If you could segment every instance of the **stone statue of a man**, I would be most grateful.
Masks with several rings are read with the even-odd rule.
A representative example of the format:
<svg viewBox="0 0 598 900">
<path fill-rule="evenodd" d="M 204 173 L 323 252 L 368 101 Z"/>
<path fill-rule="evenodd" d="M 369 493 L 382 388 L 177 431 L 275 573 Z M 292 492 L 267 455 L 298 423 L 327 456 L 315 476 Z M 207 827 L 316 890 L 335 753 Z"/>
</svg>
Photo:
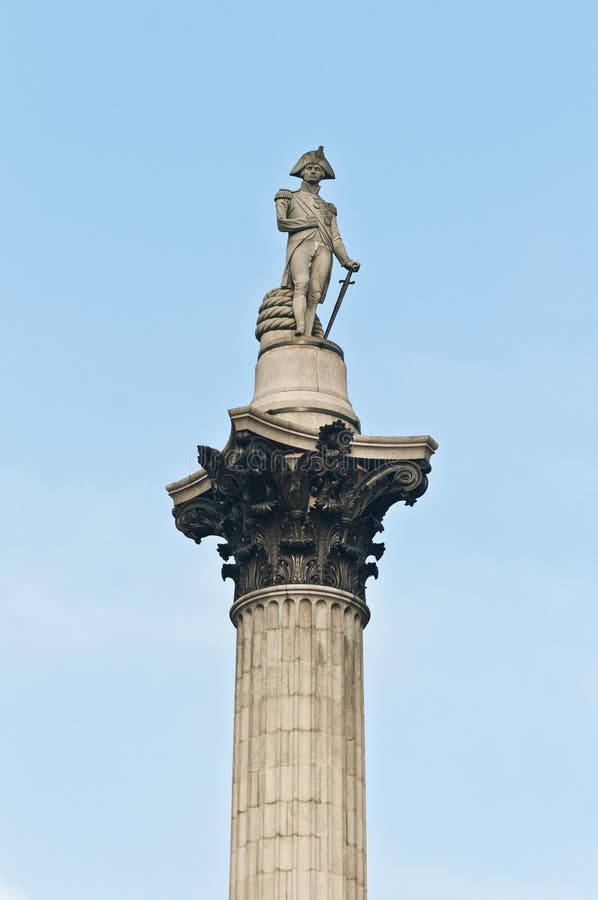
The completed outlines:
<svg viewBox="0 0 598 900">
<path fill-rule="evenodd" d="M 286 256 L 286 264 L 280 287 L 293 290 L 293 310 L 297 335 L 311 336 L 318 303 L 324 302 L 331 275 L 333 253 L 345 269 L 356 271 L 361 267 L 359 263 L 349 258 L 338 230 L 335 206 L 323 200 L 319 194 L 321 179 L 334 179 L 335 175 L 320 146 L 318 150 L 305 153 L 289 173 L 302 179 L 302 184 L 297 191 L 282 189 L 275 196 L 278 229 L 289 234 Z"/>
</svg>

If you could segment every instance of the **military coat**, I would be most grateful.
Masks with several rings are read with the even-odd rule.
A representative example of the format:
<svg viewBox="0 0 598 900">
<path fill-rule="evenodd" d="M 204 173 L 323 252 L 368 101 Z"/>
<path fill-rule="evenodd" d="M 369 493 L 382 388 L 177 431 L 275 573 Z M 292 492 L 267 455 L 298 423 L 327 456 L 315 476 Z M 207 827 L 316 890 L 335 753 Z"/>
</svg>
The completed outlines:
<svg viewBox="0 0 598 900">
<path fill-rule="evenodd" d="M 337 222 L 337 211 L 335 205 L 326 201 L 303 185 L 296 191 L 281 189 L 275 196 L 278 229 L 289 234 L 286 253 L 286 262 L 281 284 L 282 287 L 293 288 L 289 270 L 291 258 L 298 248 L 308 242 L 324 244 L 343 266 L 350 260 L 339 232 Z M 314 220 L 318 223 L 313 225 Z"/>
</svg>

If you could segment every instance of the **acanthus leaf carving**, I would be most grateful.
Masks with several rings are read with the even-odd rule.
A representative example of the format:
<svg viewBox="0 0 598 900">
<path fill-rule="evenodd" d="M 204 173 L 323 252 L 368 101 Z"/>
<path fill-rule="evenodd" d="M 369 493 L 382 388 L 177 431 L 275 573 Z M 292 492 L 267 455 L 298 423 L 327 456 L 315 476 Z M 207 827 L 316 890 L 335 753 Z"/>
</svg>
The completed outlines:
<svg viewBox="0 0 598 900">
<path fill-rule="evenodd" d="M 238 434 L 235 446 L 224 454 L 207 446 L 198 447 L 198 458 L 209 476 L 211 488 L 201 496 L 173 508 L 177 528 L 197 542 L 211 533 L 225 539 L 217 548 L 225 563 L 221 573 L 235 582 L 235 600 L 248 592 L 272 585 L 302 583 L 333 586 L 364 597 L 367 578 L 378 576 L 377 562 L 384 552 L 384 543 L 373 543 L 374 536 L 383 530 L 382 520 L 389 507 L 400 500 L 410 506 L 426 491 L 429 465 L 421 460 L 364 460 L 352 455 L 353 433 L 339 420 L 321 428 L 315 450 L 299 453 L 247 432 Z"/>
</svg>

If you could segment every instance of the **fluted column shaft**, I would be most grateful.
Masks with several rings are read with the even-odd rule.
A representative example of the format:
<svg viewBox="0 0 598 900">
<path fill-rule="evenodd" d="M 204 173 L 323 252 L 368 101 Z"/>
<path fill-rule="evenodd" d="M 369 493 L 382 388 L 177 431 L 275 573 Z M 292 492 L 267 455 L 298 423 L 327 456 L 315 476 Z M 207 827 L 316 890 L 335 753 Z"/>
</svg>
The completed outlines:
<svg viewBox="0 0 598 900">
<path fill-rule="evenodd" d="M 345 591 L 326 587 L 294 585 L 266 588 L 241 597 L 230 611 L 237 633 L 231 847 L 230 900 L 366 900 L 365 799 L 363 688 L 363 629 L 370 615 L 363 601 Z"/>
</svg>

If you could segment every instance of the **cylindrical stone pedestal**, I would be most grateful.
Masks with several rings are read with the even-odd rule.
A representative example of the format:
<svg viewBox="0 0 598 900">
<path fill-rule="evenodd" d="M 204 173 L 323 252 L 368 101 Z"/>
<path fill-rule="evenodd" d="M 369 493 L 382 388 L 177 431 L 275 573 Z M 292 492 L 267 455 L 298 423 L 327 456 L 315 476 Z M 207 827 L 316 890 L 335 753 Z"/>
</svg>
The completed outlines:
<svg viewBox="0 0 598 900">
<path fill-rule="evenodd" d="M 344 590 L 310 585 L 283 585 L 263 589 L 243 596 L 232 606 L 231 617 L 237 629 L 231 849 L 230 900 L 363 900 L 366 896 L 365 798 L 363 687 L 363 630 L 370 616 L 365 602 Z"/>
<path fill-rule="evenodd" d="M 360 431 L 360 422 L 350 402 L 347 391 L 347 373 L 342 350 L 336 343 L 322 339 L 308 338 L 285 338 L 284 334 L 273 332 L 263 339 L 255 372 L 255 391 L 251 403 L 252 407 L 308 428 L 316 429 L 339 418 L 355 430 Z"/>
</svg>

